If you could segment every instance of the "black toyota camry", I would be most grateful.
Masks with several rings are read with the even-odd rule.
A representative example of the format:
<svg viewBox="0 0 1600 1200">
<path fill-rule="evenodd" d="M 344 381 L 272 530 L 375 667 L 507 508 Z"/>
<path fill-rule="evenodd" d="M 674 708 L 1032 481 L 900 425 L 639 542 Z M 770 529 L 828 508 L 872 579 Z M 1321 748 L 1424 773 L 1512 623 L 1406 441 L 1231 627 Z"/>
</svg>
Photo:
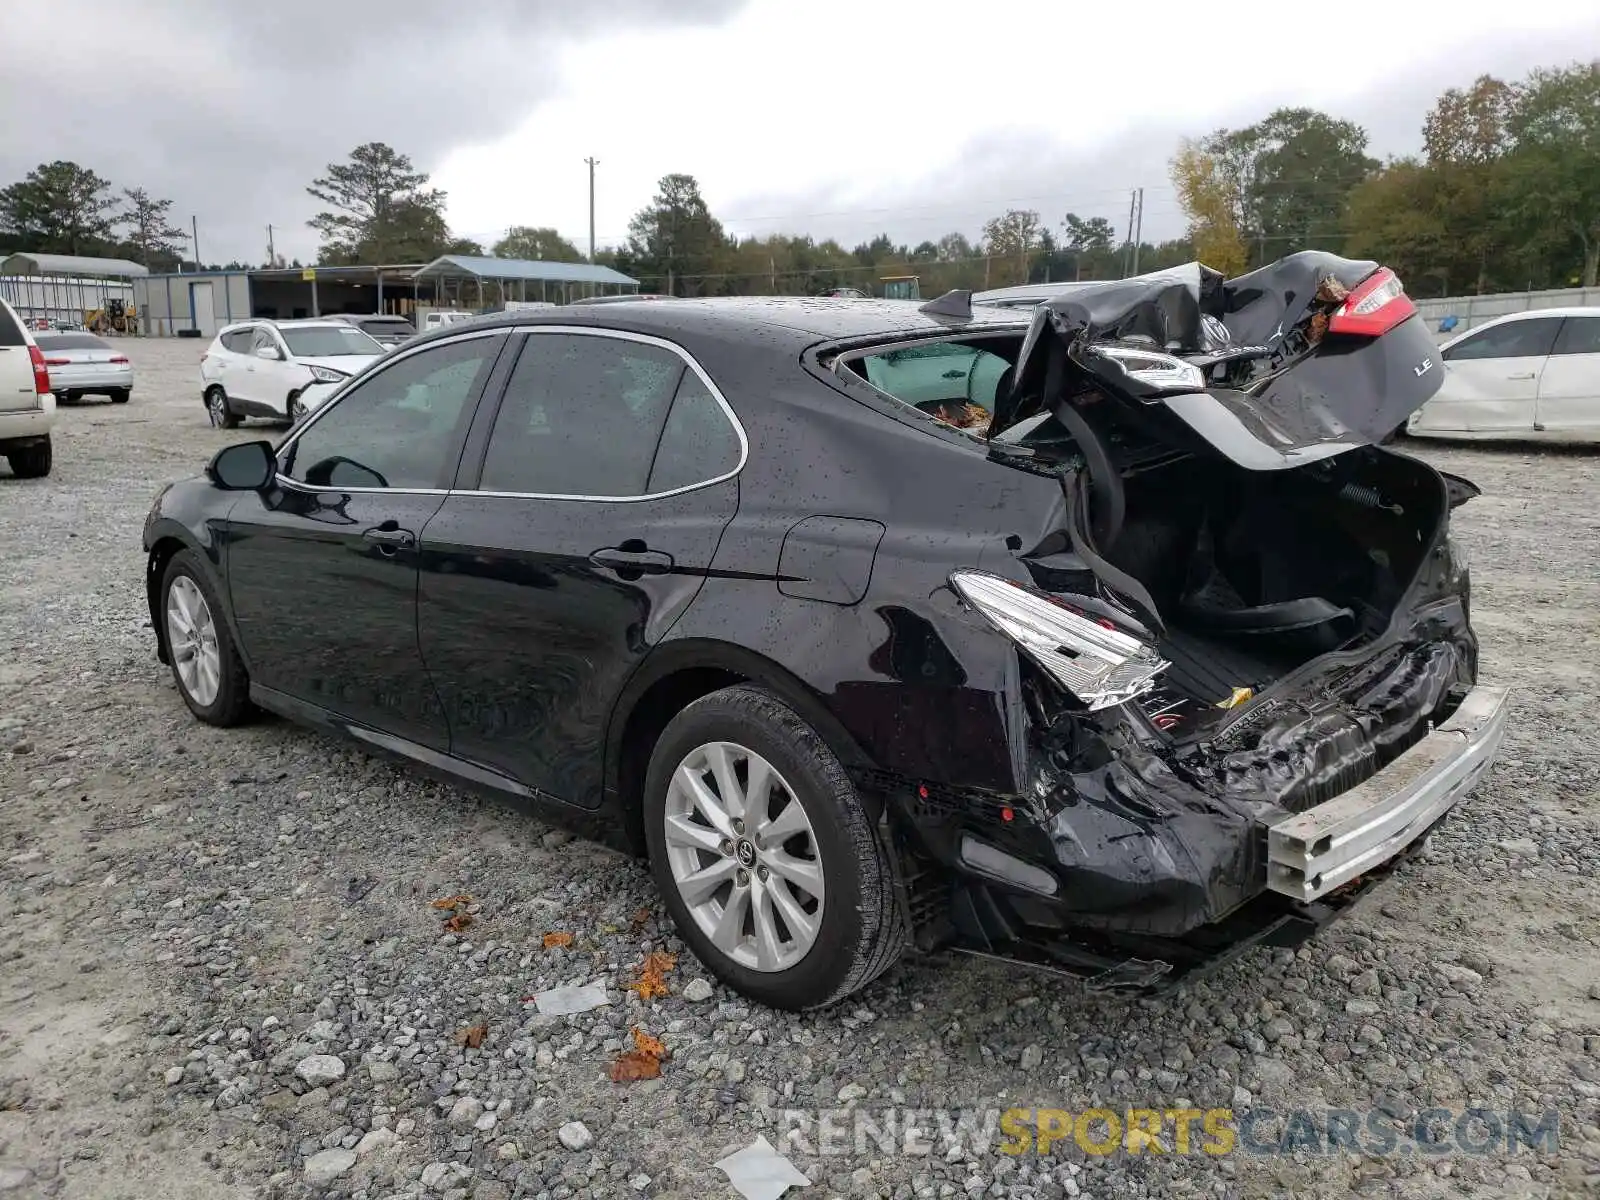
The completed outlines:
<svg viewBox="0 0 1600 1200">
<path fill-rule="evenodd" d="M 1097 988 L 1159 989 L 1250 944 L 1293 945 L 1390 872 L 1489 767 L 1504 729 L 1504 692 L 1477 685 L 1466 566 L 1448 531 L 1450 510 L 1477 490 L 1380 443 L 1437 389 L 1437 351 L 1397 279 L 1380 265 L 1303 253 L 1230 281 L 1198 265 L 1066 293 L 1032 310 L 973 307 L 964 292 L 925 303 L 816 298 L 696 300 L 509 313 L 413 340 L 373 364 L 279 443 L 236 443 L 158 498 L 144 530 L 148 597 L 159 652 L 197 718 L 228 727 L 260 708 L 357 741 L 466 787 L 535 804 L 542 814 L 646 857 L 681 935 L 715 974 L 755 999 L 791 1009 L 829 1003 L 867 984 L 908 948 L 964 950 L 1087 978 Z"/>
</svg>

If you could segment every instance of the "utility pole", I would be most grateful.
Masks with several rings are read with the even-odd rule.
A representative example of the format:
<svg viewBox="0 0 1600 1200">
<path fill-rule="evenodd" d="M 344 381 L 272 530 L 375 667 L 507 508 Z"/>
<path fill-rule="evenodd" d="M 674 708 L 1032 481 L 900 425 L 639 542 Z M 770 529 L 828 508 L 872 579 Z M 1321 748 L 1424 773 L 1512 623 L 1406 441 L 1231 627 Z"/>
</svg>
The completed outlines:
<svg viewBox="0 0 1600 1200">
<path fill-rule="evenodd" d="M 1136 192 L 1136 198 L 1137 202 L 1132 243 L 1132 275 L 1138 275 L 1139 269 L 1140 246 L 1142 241 L 1142 223 L 1144 190 L 1141 186 Z"/>
<path fill-rule="evenodd" d="M 589 168 L 589 261 L 592 265 L 595 260 L 596 247 L 595 230 L 595 170 L 598 160 L 591 156 L 584 160 Z"/>
<path fill-rule="evenodd" d="M 1130 192 L 1130 207 L 1127 227 L 1128 231 L 1124 251 L 1122 269 L 1122 278 L 1128 277 L 1131 251 L 1133 240 L 1133 231 L 1135 208 L 1137 197 L 1137 188 Z"/>
<path fill-rule="evenodd" d="M 198 245 L 198 240 L 197 217 L 192 215 L 192 244 L 197 271 L 202 270 Z"/>
<path fill-rule="evenodd" d="M 268 237 L 268 267 L 274 267 L 277 265 L 274 246 L 273 229 L 273 225 L 269 224 L 266 226 Z"/>
</svg>

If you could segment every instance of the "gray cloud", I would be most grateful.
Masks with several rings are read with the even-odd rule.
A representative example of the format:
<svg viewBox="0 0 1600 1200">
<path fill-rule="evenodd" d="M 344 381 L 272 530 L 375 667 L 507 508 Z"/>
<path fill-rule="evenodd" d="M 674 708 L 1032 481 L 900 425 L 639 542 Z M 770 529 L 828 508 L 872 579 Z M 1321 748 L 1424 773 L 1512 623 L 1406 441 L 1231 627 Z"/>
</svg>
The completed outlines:
<svg viewBox="0 0 1600 1200">
<path fill-rule="evenodd" d="M 1181 88 L 1165 73 L 1154 77 L 1156 86 L 1174 89 L 1173 119 L 1134 130 L 1091 152 L 1074 151 L 1039 135 L 998 132 L 961 148 L 958 170 L 907 178 L 917 154 L 883 154 L 885 186 L 865 200 L 857 193 L 847 199 L 825 188 L 800 194 L 773 190 L 753 192 L 718 205 L 718 214 L 739 234 L 808 233 L 820 240 L 832 236 L 848 247 L 882 233 L 911 245 L 955 230 L 975 238 L 986 219 L 1010 207 L 1033 208 L 1056 230 L 1066 212 L 1109 218 L 1119 233 L 1126 228 L 1131 188 L 1145 187 L 1144 237 L 1148 242 L 1181 236 L 1185 223 L 1169 180 L 1168 165 L 1181 137 L 1203 135 L 1216 127 L 1242 127 L 1262 118 L 1272 107 L 1306 105 L 1357 122 L 1368 132 L 1370 153 L 1379 158 L 1419 152 L 1423 118 L 1441 92 L 1487 73 L 1516 80 L 1535 67 L 1562 65 L 1600 51 L 1600 22 L 1590 30 L 1494 37 L 1447 56 L 1421 57 L 1378 89 L 1334 97 L 1325 94 L 1330 79 L 1337 79 L 1337 66 L 1307 56 L 1307 94 L 1249 108 L 1239 107 L 1199 126 L 1183 122 Z M 1063 125 L 1083 124 L 1115 103 L 1112 95 L 1077 96 L 1067 82 L 1061 88 Z M 1195 85 L 1215 93 L 1227 88 L 1228 73 L 1196 70 Z M 1130 72 L 1128 87 L 1150 86 L 1151 76 Z"/>
<path fill-rule="evenodd" d="M 0 44 L 6 47 L 6 68 L 0 75 L 0 112 L 7 114 L 0 146 L 0 185 L 17 179 L 42 161 L 71 158 L 122 186 L 141 186 L 176 203 L 172 214 L 185 226 L 198 215 L 201 254 L 209 261 L 264 258 L 268 222 L 281 253 L 311 257 L 317 240 L 305 223 L 318 206 L 303 190 L 313 177 L 363 141 L 387 141 L 427 171 L 451 149 L 501 136 L 561 87 L 559 49 L 615 29 L 717 23 L 728 18 L 744 0 L 273 0 L 267 3 L 199 3 L 193 0 L 63 0 L 52 6 L 0 2 Z"/>
</svg>

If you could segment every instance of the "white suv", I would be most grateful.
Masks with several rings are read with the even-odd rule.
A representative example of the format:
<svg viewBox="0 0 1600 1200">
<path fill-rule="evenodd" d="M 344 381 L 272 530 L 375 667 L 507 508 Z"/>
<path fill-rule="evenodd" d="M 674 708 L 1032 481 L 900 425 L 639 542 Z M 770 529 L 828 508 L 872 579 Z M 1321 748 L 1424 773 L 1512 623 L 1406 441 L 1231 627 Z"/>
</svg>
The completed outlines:
<svg viewBox="0 0 1600 1200">
<path fill-rule="evenodd" d="M 199 363 L 204 399 L 213 426 L 234 429 L 245 416 L 297 421 L 332 395 L 343 383 L 385 352 L 385 347 L 354 326 L 338 321 L 313 319 L 289 321 L 256 320 L 224 326 Z"/>
<path fill-rule="evenodd" d="M 39 478 L 49 474 L 52 464 L 51 429 L 56 408 L 43 356 L 24 324 L 6 301 L 0 298 L 0 455 L 7 459 L 14 474 L 20 478 Z"/>
</svg>

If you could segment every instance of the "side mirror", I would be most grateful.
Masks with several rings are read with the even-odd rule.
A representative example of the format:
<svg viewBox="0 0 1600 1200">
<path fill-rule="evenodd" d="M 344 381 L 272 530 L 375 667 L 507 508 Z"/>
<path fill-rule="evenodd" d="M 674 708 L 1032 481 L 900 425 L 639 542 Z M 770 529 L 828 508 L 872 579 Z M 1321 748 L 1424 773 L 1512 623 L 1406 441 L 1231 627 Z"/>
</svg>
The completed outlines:
<svg viewBox="0 0 1600 1200">
<path fill-rule="evenodd" d="M 262 440 L 230 445 L 218 451 L 206 468 L 206 475 L 214 485 L 224 490 L 257 491 L 267 487 L 276 475 L 277 465 L 271 442 Z"/>
<path fill-rule="evenodd" d="M 279 350 L 271 346 L 263 346 L 255 349 L 255 356 L 258 358 L 271 361 L 283 361 L 283 356 Z"/>
</svg>

